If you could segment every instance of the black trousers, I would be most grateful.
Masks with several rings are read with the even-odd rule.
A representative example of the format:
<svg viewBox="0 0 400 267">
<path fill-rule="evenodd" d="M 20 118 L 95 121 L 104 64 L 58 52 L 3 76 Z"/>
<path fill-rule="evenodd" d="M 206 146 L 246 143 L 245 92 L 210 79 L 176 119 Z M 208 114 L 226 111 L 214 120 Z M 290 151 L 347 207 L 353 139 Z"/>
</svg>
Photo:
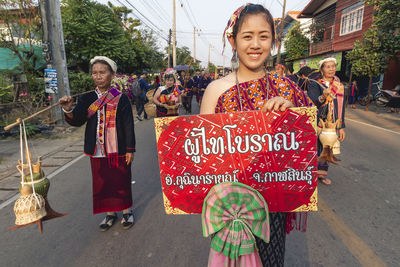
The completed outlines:
<svg viewBox="0 0 400 267">
<path fill-rule="evenodd" d="M 285 250 L 286 232 L 286 213 L 278 212 L 276 213 L 269 213 L 270 219 L 270 242 L 266 244 L 263 240 L 256 237 L 256 241 L 262 263 L 264 267 L 283 267 L 284 265 Z"/>
<path fill-rule="evenodd" d="M 144 108 L 144 106 L 146 102 L 147 99 L 145 99 L 141 97 L 138 97 L 134 100 L 136 101 L 136 105 L 137 115 L 140 116 L 141 116 L 142 113 L 144 113 L 144 118 L 148 119 L 147 118 L 147 114 Z"/>
</svg>

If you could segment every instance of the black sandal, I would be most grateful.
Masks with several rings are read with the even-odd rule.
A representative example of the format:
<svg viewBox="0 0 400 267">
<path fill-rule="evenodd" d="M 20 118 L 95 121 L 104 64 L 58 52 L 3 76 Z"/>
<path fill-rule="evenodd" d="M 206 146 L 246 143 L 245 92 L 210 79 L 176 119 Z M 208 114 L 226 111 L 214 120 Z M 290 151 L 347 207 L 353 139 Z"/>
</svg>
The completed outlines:
<svg viewBox="0 0 400 267">
<path fill-rule="evenodd" d="M 111 228 L 117 219 L 117 215 L 115 212 L 114 215 L 106 215 L 105 219 L 100 223 L 99 228 L 100 226 L 100 231 L 104 232 Z"/>
<path fill-rule="evenodd" d="M 123 229 L 125 229 L 126 230 L 130 228 L 134 225 L 135 221 L 133 213 L 126 213 L 125 215 L 124 213 L 121 221 L 121 225 L 122 223 Z"/>
</svg>

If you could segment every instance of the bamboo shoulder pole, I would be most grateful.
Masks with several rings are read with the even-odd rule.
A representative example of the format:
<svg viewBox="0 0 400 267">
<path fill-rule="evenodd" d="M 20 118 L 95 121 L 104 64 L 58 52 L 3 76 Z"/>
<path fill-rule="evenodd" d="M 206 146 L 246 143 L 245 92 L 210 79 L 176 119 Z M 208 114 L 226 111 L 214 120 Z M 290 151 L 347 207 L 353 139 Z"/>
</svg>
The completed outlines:
<svg viewBox="0 0 400 267">
<path fill-rule="evenodd" d="M 18 125 L 23 121 L 21 120 L 25 121 L 29 120 L 59 105 L 61 103 L 57 102 L 52 105 L 41 110 L 23 119 L 19 118 L 15 122 L 4 127 L 4 130 L 7 131 L 14 127 Z M 71 96 L 71 97 L 75 97 L 89 93 L 93 91 L 94 90 L 76 94 Z"/>
</svg>

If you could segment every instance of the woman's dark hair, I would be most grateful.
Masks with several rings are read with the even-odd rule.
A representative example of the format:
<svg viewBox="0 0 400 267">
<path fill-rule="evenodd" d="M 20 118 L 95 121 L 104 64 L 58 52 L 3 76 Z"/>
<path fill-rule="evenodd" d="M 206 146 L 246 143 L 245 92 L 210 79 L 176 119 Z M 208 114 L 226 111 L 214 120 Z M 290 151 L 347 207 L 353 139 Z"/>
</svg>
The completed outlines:
<svg viewBox="0 0 400 267">
<path fill-rule="evenodd" d="M 99 60 L 95 61 L 92 65 L 91 63 L 90 69 L 90 73 L 92 73 L 93 65 L 98 64 L 96 63 L 100 63 L 103 64 L 107 66 L 109 71 L 112 73 L 113 73 L 112 67 L 104 60 Z"/>
<path fill-rule="evenodd" d="M 312 69 L 311 68 L 307 66 L 303 66 L 298 72 L 298 73 L 301 77 L 303 75 L 307 77 L 309 76 L 309 75 L 312 71 Z"/>
<path fill-rule="evenodd" d="M 244 8 L 240 14 L 240 15 L 233 28 L 233 38 L 236 39 L 236 37 L 242 24 L 246 16 L 251 15 L 264 14 L 267 22 L 271 27 L 272 43 L 273 46 L 275 42 L 275 30 L 273 18 L 270 12 L 265 8 L 261 5 L 257 4 L 250 4 Z"/>
<path fill-rule="evenodd" d="M 291 64 L 287 66 L 288 71 L 292 74 L 294 70 L 293 65 Z"/>
<path fill-rule="evenodd" d="M 167 80 L 171 78 L 175 79 L 173 80 L 176 81 L 175 76 L 174 74 L 166 74 L 164 77 L 165 80 Z"/>
</svg>

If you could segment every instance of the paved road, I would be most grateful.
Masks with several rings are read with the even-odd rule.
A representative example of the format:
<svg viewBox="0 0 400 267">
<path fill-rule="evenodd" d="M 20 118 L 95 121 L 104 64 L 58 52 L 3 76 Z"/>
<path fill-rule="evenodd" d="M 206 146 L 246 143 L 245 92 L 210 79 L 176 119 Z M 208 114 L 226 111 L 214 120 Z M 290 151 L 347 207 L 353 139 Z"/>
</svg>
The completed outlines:
<svg viewBox="0 0 400 267">
<path fill-rule="evenodd" d="M 125 231 L 118 224 L 105 233 L 98 232 L 98 224 L 102 219 L 102 215 L 92 216 L 91 211 L 91 177 L 88 158 L 84 157 L 52 178 L 49 196 L 52 206 L 59 212 L 69 212 L 68 216 L 44 223 L 44 233 L 40 235 L 37 228 L 32 226 L 10 232 L 6 229 L 13 224 L 14 217 L 11 204 L 0 210 L 0 231 L 1 235 L 0 252 L 1 266 L 158 266 L 191 267 L 206 266 L 209 249 L 209 240 L 202 237 L 200 216 L 179 216 L 165 215 L 162 205 L 161 185 L 159 180 L 153 120 L 136 123 L 136 128 L 138 145 L 133 168 L 135 184 L 133 184 L 134 205 L 137 222 L 132 229 Z M 307 233 L 291 233 L 287 238 L 286 266 L 398 266 L 400 261 L 400 234 L 398 230 L 400 223 L 400 202 L 399 183 L 400 133 L 390 132 L 353 121 L 348 121 L 347 128 L 348 138 L 342 148 L 342 162 L 337 166 L 332 167 L 329 176 L 333 182 L 332 186 L 319 186 L 320 211 L 309 215 Z"/>
</svg>

